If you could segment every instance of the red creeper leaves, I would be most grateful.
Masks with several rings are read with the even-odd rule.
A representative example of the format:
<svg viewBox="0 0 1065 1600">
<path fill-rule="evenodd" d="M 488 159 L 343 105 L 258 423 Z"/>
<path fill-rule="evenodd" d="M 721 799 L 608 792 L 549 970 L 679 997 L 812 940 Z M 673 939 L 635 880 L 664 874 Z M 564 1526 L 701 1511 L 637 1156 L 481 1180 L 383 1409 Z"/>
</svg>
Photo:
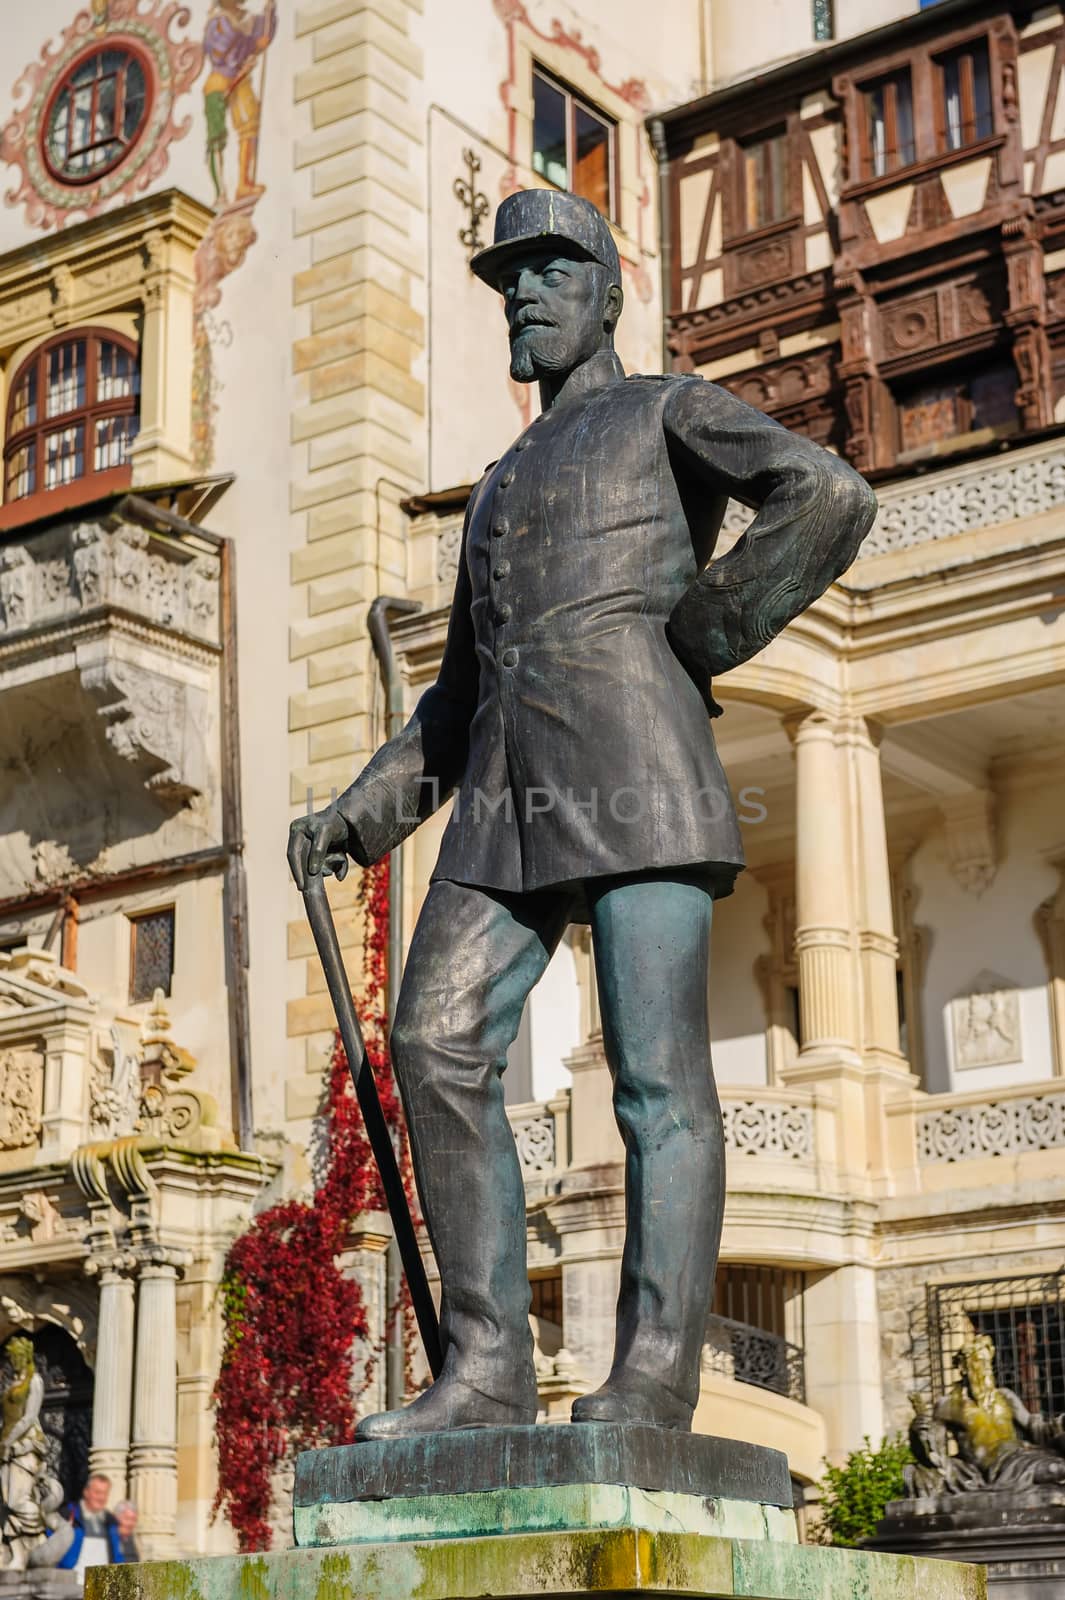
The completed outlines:
<svg viewBox="0 0 1065 1600">
<path fill-rule="evenodd" d="M 296 1199 L 281 1202 L 256 1217 L 228 1251 L 222 1281 L 224 1342 L 221 1366 L 214 1393 L 220 1479 L 214 1509 L 223 1511 L 235 1529 L 241 1551 L 268 1549 L 271 1542 L 270 1516 L 273 1472 L 300 1449 L 350 1441 L 355 1423 L 353 1348 L 356 1337 L 370 1337 L 358 1284 L 337 1266 L 355 1217 L 366 1211 L 386 1209 L 380 1183 L 351 1083 L 346 1056 L 338 1037 L 333 1050 L 327 1096 L 328 1146 L 324 1173 L 311 1203 Z M 393 1128 L 403 1128 L 402 1112 L 387 1053 L 387 966 L 389 865 L 387 859 L 360 879 L 359 898 L 364 913 L 363 994 L 359 1014 L 385 1117 Z M 401 1162 L 409 1202 L 414 1197 L 406 1139 L 401 1141 Z M 364 1371 L 368 1380 L 375 1356 Z"/>
</svg>

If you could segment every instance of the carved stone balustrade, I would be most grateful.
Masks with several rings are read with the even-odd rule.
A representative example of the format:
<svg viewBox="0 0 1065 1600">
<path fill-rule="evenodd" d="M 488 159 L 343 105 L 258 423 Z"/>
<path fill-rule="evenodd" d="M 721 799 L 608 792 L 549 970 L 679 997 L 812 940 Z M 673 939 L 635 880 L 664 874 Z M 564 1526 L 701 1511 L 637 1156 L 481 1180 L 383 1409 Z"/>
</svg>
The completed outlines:
<svg viewBox="0 0 1065 1600">
<path fill-rule="evenodd" d="M 1065 507 L 1065 440 L 1057 439 L 990 457 L 985 457 L 877 486 L 879 513 L 861 548 L 860 560 L 941 541 L 975 530 L 1001 526 Z M 737 501 L 729 501 L 714 556 L 719 557 L 733 545 L 752 520 L 752 511 Z M 445 535 L 441 534 L 441 561 L 443 565 Z"/>
<path fill-rule="evenodd" d="M 958 1103 L 954 1096 L 944 1104 L 934 1101 L 929 1109 L 918 1112 L 916 1122 L 918 1160 L 923 1164 L 950 1163 L 989 1157 L 1012 1157 L 1026 1152 L 1065 1148 L 1065 1093 L 1041 1093 L 1029 1091 L 1019 1096 L 995 1096 Z"/>
<path fill-rule="evenodd" d="M 9 857 L 0 879 L 0 897 L 88 872 L 106 851 L 110 870 L 121 866 L 130 841 L 182 812 L 195 818 L 171 843 L 175 853 L 216 842 L 221 635 L 219 555 L 208 537 L 162 534 L 132 520 L 121 501 L 112 512 L 91 518 L 78 516 L 8 535 L 0 547 L 0 696 L 11 771 L 0 779 L 0 802 L 11 822 Z M 48 806 L 31 803 L 26 778 L 48 788 Z M 103 787 L 112 796 L 112 815 L 104 819 L 95 800 Z M 53 819 L 54 837 L 41 837 L 43 815 Z M 94 789 L 85 788 L 89 772 L 96 772 Z M 145 793 L 155 805 L 145 812 Z"/>
<path fill-rule="evenodd" d="M 1065 506 L 1065 441 L 1057 439 L 998 455 L 970 461 L 878 488 L 879 514 L 861 549 L 860 556 L 866 558 L 946 539 L 973 530 L 1001 526 Z"/>
<path fill-rule="evenodd" d="M 522 1173 L 527 1182 L 543 1181 L 560 1175 L 569 1163 L 569 1126 L 570 1100 L 567 1092 L 545 1103 L 529 1103 L 508 1107 L 508 1114 L 514 1134 Z"/>
</svg>

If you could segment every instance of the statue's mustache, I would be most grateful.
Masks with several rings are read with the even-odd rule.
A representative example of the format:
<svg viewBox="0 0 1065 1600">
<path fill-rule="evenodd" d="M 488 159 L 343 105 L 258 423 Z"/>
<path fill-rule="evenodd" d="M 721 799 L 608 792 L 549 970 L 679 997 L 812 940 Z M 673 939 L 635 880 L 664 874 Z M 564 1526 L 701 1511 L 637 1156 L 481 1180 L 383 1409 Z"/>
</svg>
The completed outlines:
<svg viewBox="0 0 1065 1600">
<path fill-rule="evenodd" d="M 509 336 L 512 340 L 523 331 L 530 327 L 557 327 L 557 323 L 532 309 L 522 309 L 517 312 L 509 330 Z"/>
</svg>

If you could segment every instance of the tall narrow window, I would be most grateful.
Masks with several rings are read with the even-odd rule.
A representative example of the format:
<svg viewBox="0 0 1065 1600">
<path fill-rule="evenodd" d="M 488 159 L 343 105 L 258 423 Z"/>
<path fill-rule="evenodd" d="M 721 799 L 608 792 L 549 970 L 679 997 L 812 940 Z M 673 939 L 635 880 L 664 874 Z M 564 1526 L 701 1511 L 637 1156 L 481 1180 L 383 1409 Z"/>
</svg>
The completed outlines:
<svg viewBox="0 0 1065 1600">
<path fill-rule="evenodd" d="M 865 86 L 862 92 L 863 114 L 861 125 L 861 174 L 863 178 L 882 176 L 912 164 L 915 159 L 915 149 L 911 78 L 907 69 Z"/>
<path fill-rule="evenodd" d="M 593 203 L 609 217 L 615 214 L 616 123 L 538 69 L 533 72 L 533 170 L 552 184 L 568 189 Z"/>
<path fill-rule="evenodd" d="M 139 1003 L 151 999 L 156 989 L 161 989 L 165 996 L 170 996 L 174 964 L 175 913 L 173 907 L 130 918 L 130 978 L 129 997 L 130 1003 Z"/>
<path fill-rule="evenodd" d="M 742 146 L 744 218 L 747 229 L 756 229 L 781 220 L 789 214 L 789 205 L 786 136 L 782 133 L 777 133 Z"/>
<path fill-rule="evenodd" d="M 977 40 L 953 51 L 938 61 L 939 92 L 938 117 L 940 147 L 945 150 L 960 149 L 991 136 L 993 127 L 989 60 L 986 40 Z"/>
<path fill-rule="evenodd" d="M 4 499 L 9 502 L 65 487 L 75 481 L 128 465 L 130 446 L 138 431 L 139 381 L 136 349 L 120 335 L 86 330 L 51 341 L 32 354 L 15 375 L 9 400 L 4 451 Z"/>
</svg>

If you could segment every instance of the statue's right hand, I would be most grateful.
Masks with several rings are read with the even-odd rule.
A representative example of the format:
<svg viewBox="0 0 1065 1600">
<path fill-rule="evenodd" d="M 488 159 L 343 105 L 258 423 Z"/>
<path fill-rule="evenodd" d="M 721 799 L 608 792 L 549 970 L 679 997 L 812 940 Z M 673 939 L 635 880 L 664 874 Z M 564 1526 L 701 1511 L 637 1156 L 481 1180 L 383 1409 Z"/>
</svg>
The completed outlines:
<svg viewBox="0 0 1065 1600">
<path fill-rule="evenodd" d="M 303 893 L 308 878 L 322 873 L 327 857 L 348 854 L 349 831 L 347 823 L 333 805 L 322 811 L 298 817 L 291 823 L 287 855 L 289 866 L 298 889 Z"/>
</svg>

